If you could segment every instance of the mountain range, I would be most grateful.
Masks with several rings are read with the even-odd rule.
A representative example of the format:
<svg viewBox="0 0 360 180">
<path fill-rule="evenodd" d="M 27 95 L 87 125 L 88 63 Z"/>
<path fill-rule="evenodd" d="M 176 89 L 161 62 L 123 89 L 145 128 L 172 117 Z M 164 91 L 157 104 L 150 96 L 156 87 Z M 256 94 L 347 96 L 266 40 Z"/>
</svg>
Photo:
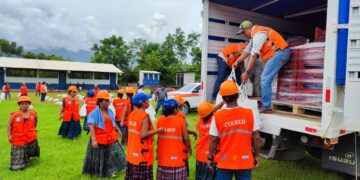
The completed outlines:
<svg viewBox="0 0 360 180">
<path fill-rule="evenodd" d="M 55 54 L 54 55 L 65 57 L 64 58 L 64 59 L 68 59 L 73 61 L 86 62 L 90 62 L 91 58 L 93 54 L 91 51 L 85 50 L 80 50 L 75 52 L 73 51 L 68 50 L 64 48 L 58 48 L 46 49 L 38 48 L 40 49 L 28 50 L 29 51 L 35 53 L 43 53 L 47 55 Z"/>
</svg>

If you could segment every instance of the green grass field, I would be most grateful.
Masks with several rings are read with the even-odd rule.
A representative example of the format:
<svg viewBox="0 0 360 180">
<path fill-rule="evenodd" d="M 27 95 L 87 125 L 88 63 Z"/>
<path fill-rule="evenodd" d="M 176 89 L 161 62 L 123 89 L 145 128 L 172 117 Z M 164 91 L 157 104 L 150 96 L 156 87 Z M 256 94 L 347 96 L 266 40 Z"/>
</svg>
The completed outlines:
<svg viewBox="0 0 360 180">
<path fill-rule="evenodd" d="M 90 137 L 84 133 L 75 141 L 64 139 L 57 135 L 61 122 L 57 119 L 60 110 L 60 106 L 48 101 L 41 103 L 38 96 L 36 98 L 32 92 L 31 96 L 34 108 L 38 114 L 38 139 L 41 151 L 41 156 L 39 159 L 35 158 L 31 160 L 31 165 L 25 170 L 12 172 L 8 169 L 10 157 L 10 145 L 7 140 L 7 134 L 6 129 L 10 113 L 18 109 L 16 102 L 15 93 L 13 93 L 13 100 L 3 100 L 0 104 L 0 179 L 8 180 L 21 179 L 74 179 L 78 180 L 83 179 L 91 179 L 92 177 L 82 174 L 82 170 L 83 162 L 87 146 Z M 315 180 L 324 179 L 328 180 L 333 179 L 341 179 L 341 176 L 336 173 L 320 169 L 320 161 L 309 156 L 304 159 L 296 162 L 289 162 L 269 160 L 262 160 L 259 167 L 253 171 L 253 179 L 313 179 Z M 191 175 L 189 179 L 194 179 L 195 171 L 195 140 L 191 137 L 193 150 L 193 154 L 190 159 L 190 171 Z M 195 125 L 197 121 L 197 114 L 194 112 L 187 116 L 190 129 L 195 130 Z M 123 179 L 124 175 L 124 170 L 118 174 L 117 179 Z M 49 96 L 56 97 L 56 94 L 50 93 Z M 154 173 L 156 173 L 156 166 L 154 166 Z"/>
</svg>

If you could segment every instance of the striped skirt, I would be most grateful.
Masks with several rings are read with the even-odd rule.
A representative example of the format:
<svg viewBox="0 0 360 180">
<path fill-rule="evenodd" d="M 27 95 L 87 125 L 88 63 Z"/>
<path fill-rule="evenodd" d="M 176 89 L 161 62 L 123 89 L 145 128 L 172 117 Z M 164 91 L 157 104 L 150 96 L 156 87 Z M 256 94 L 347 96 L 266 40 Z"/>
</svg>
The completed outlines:
<svg viewBox="0 0 360 180">
<path fill-rule="evenodd" d="M 197 161 L 196 162 L 196 180 L 215 180 L 216 174 L 215 175 L 215 171 L 214 169 L 210 169 L 207 164 L 208 163 Z"/>
<path fill-rule="evenodd" d="M 80 135 L 82 130 L 81 128 L 80 121 L 76 121 L 73 120 L 69 121 L 63 121 L 60 127 L 58 135 L 60 135 L 66 138 L 70 138 L 71 139 L 76 137 Z"/>
<path fill-rule="evenodd" d="M 140 166 L 131 164 L 128 162 L 127 161 L 127 166 L 126 171 L 125 180 L 153 180 L 153 166 Z"/>
<path fill-rule="evenodd" d="M 34 141 L 29 143 L 23 146 L 11 146 L 11 157 L 9 170 L 20 170 L 25 168 L 29 165 L 31 156 L 32 157 L 40 157 L 40 150 L 37 139 Z"/>
<path fill-rule="evenodd" d="M 92 146 L 91 139 L 88 144 L 87 152 L 85 157 L 83 169 L 83 174 L 89 174 L 93 176 L 93 175 L 101 177 L 107 177 L 116 176 L 117 173 L 122 170 L 125 169 L 126 165 L 125 155 L 123 150 L 118 141 L 110 145 L 101 145 L 100 144 L 98 148 L 93 148 Z"/>
<path fill-rule="evenodd" d="M 157 171 L 157 180 L 187 180 L 188 178 L 187 167 L 172 167 L 158 166 Z"/>
</svg>

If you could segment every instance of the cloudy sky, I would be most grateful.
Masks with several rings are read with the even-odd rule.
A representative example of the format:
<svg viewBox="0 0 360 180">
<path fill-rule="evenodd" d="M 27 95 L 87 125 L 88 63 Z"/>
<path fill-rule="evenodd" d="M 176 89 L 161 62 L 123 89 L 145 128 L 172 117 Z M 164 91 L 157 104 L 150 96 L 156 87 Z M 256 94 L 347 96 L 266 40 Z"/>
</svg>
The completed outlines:
<svg viewBox="0 0 360 180">
<path fill-rule="evenodd" d="M 201 32 L 201 13 L 202 7 L 201 0 L 0 0 L 0 38 L 4 38 L 10 41 L 14 41 L 23 46 L 28 50 L 41 48 L 45 49 L 56 48 L 65 48 L 72 51 L 87 50 L 96 42 L 100 39 L 114 34 L 123 37 L 128 41 L 138 37 L 144 38 L 150 41 L 159 41 L 163 40 L 166 34 L 174 32 L 176 27 L 180 27 L 187 33 L 194 31 Z"/>
</svg>

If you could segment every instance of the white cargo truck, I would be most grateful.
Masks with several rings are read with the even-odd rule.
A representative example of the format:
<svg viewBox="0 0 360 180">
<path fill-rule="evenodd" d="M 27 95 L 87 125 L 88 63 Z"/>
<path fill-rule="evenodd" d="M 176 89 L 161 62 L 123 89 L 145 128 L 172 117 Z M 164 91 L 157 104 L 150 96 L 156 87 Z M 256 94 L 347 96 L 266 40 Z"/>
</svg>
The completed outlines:
<svg viewBox="0 0 360 180">
<path fill-rule="evenodd" d="M 228 44 L 236 42 L 247 42 L 243 37 L 236 35 L 240 23 L 244 20 L 249 20 L 258 25 L 268 26 L 284 34 L 312 38 L 315 27 L 326 28 L 326 33 L 323 82 L 323 99 L 319 118 L 306 117 L 281 113 L 261 114 L 262 125 L 261 134 L 264 141 L 261 153 L 264 158 L 280 160 L 297 160 L 303 158 L 306 150 L 310 155 L 321 159 L 321 167 L 351 175 L 356 175 L 360 170 L 359 161 L 360 143 L 358 133 L 360 129 L 360 0 L 274 0 L 203 0 L 202 65 L 202 98 L 210 101 L 213 88 L 217 75 L 217 68 L 216 57 L 220 50 Z"/>
</svg>

